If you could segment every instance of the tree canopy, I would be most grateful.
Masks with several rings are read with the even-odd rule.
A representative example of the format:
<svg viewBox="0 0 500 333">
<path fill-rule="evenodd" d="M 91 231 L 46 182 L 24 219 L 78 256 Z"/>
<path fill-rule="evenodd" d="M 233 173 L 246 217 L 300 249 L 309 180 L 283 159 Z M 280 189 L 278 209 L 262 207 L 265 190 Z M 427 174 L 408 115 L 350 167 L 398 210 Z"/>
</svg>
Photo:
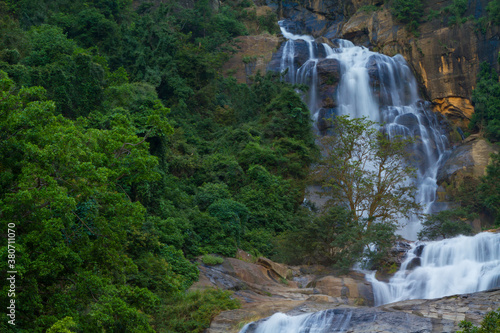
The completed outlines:
<svg viewBox="0 0 500 333">
<path fill-rule="evenodd" d="M 407 145 L 412 141 L 400 137 L 390 140 L 384 133 L 380 131 L 376 123 L 364 118 L 356 118 L 352 119 L 347 116 L 340 116 L 333 119 L 334 135 L 323 137 L 319 140 L 323 155 L 314 170 L 314 180 L 321 185 L 323 190 L 320 194 L 328 196 L 330 204 L 346 207 L 352 212 L 355 221 L 366 221 L 366 225 L 369 229 L 373 222 L 392 223 L 403 217 L 407 218 L 417 213 L 420 207 L 415 201 L 416 188 L 412 181 L 415 169 L 407 163 Z"/>
</svg>

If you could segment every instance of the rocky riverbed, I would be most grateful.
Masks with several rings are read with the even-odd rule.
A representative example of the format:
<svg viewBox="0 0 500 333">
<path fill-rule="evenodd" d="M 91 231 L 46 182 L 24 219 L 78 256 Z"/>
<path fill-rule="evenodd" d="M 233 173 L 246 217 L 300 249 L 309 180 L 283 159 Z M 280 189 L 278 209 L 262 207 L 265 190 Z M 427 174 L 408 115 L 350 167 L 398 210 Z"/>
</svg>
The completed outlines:
<svg viewBox="0 0 500 333">
<path fill-rule="evenodd" d="M 266 258 L 253 259 L 250 255 L 240 252 L 237 258 L 225 258 L 221 265 L 209 266 L 200 263 L 200 279 L 191 289 L 218 288 L 234 291 L 234 296 L 240 300 L 243 306 L 239 309 L 223 312 L 213 320 L 206 333 L 239 332 L 245 324 L 266 318 L 278 312 L 296 315 L 319 311 L 330 310 L 329 315 L 349 315 L 350 319 L 348 328 L 348 332 L 456 332 L 460 321 L 465 319 L 477 324 L 488 311 L 495 310 L 500 304 L 500 289 L 471 294 L 451 296 L 432 300 L 412 300 L 393 303 L 373 308 L 373 295 L 370 284 L 364 280 L 364 275 L 358 272 L 352 272 L 343 276 L 336 275 L 334 271 L 322 266 L 288 266 L 276 263 Z M 251 326 L 247 332 L 252 332 Z"/>
</svg>

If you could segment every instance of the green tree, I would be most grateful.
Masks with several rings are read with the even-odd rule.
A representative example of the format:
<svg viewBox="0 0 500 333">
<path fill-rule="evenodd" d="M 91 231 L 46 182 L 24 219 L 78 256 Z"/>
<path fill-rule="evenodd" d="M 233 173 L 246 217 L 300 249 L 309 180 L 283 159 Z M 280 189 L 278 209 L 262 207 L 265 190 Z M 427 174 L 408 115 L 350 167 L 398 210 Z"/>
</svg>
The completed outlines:
<svg viewBox="0 0 500 333">
<path fill-rule="evenodd" d="M 75 122 L 55 114 L 54 102 L 44 100 L 45 91 L 41 87 L 22 88 L 18 91 L 4 72 L 0 72 L 0 207 L 0 219 L 6 224 L 15 223 L 17 256 L 16 265 L 21 282 L 16 298 L 20 305 L 19 327 L 33 328 L 36 333 L 53 325 L 59 317 L 72 316 L 83 330 L 104 329 L 116 329 L 127 326 L 119 318 L 128 318 L 146 331 L 151 331 L 145 311 L 150 313 L 155 297 L 150 291 L 125 283 L 139 268 L 127 252 L 138 236 L 144 222 L 145 210 L 141 203 L 131 201 L 124 188 L 139 182 L 158 179 L 154 170 L 158 160 L 149 154 L 147 142 L 135 134 L 135 129 L 124 116 L 114 116 L 110 130 L 87 129 L 83 120 Z M 174 281 L 164 292 L 171 292 L 180 289 L 174 274 L 165 270 L 164 278 Z M 133 300 L 133 295 L 143 292 L 152 296 L 141 305 Z M 5 279 L 7 258 L 2 258 L 2 278 Z M 3 304 L 7 293 L 2 293 Z M 7 253 L 4 243 L 2 253 Z"/>
<path fill-rule="evenodd" d="M 445 210 L 428 216 L 422 224 L 423 228 L 418 234 L 418 238 L 422 240 L 435 240 L 455 237 L 459 235 L 471 235 L 473 232 L 471 225 L 469 223 L 477 216 L 474 214 L 470 214 L 463 207 L 450 210 Z"/>
<path fill-rule="evenodd" d="M 393 0 L 391 4 L 391 11 L 395 18 L 401 22 L 406 24 L 409 31 L 416 33 L 419 26 L 419 22 L 423 16 L 423 12 L 424 8 L 422 0 Z"/>
<path fill-rule="evenodd" d="M 495 142 L 500 140 L 500 84 L 498 81 L 498 74 L 488 63 L 484 62 L 480 66 L 480 71 L 478 75 L 476 88 L 474 90 L 472 96 L 472 100 L 475 110 L 474 114 L 468 127 L 475 130 L 483 130 L 485 133 L 488 139 Z"/>
<path fill-rule="evenodd" d="M 483 179 L 479 187 L 479 196 L 487 210 L 492 213 L 495 218 L 495 223 L 497 226 L 500 225 L 500 154 L 495 154 L 491 156 L 492 161 L 488 166 L 486 171 L 487 173 Z"/>
<path fill-rule="evenodd" d="M 464 329 L 456 332 L 459 333 L 500 333 L 500 310 L 495 311 L 491 311 L 486 314 L 481 323 L 479 327 L 475 326 L 470 322 L 464 320 L 460 322 L 459 327 Z"/>
<path fill-rule="evenodd" d="M 490 1 L 487 6 L 488 15 L 493 23 L 497 25 L 499 25 L 500 23 L 500 1 L 498 0 L 492 0 L 494 1 Z"/>
<path fill-rule="evenodd" d="M 394 235 L 395 227 L 391 224 L 376 223 L 368 230 L 363 222 L 355 219 L 352 212 L 340 206 L 333 206 L 324 213 L 312 218 L 300 219 L 296 230 L 282 234 L 278 256 L 288 262 L 294 264 L 320 263 L 330 265 L 344 273 L 356 262 L 364 259 L 366 264 L 373 264 L 386 255 L 391 246 Z"/>
<path fill-rule="evenodd" d="M 377 128 L 375 123 L 364 118 L 351 119 L 346 116 L 340 116 L 333 119 L 334 129 L 334 134 L 320 139 L 320 146 L 324 154 L 313 172 L 314 178 L 323 188 L 322 195 L 328 195 L 330 204 L 342 206 L 350 210 L 353 215 L 353 221 L 365 221 L 368 230 L 374 222 L 393 223 L 403 216 L 407 218 L 419 212 L 420 205 L 416 203 L 414 198 L 416 189 L 411 180 L 415 169 L 407 163 L 408 154 L 406 148 L 410 141 L 402 138 L 396 138 L 391 140 Z"/>
</svg>

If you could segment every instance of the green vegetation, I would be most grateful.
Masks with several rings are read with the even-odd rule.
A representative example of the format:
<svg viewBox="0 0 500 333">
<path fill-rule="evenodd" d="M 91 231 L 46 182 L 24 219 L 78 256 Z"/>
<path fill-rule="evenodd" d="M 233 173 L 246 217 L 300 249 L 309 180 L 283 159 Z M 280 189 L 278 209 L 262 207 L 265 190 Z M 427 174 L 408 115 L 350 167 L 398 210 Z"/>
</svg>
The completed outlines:
<svg viewBox="0 0 500 333">
<path fill-rule="evenodd" d="M 491 163 L 488 166 L 486 171 L 487 173 L 483 179 L 479 187 L 480 200 L 486 209 L 484 210 L 490 213 L 494 217 L 496 226 L 500 226 L 500 155 L 496 154 L 491 157 L 492 159 Z"/>
<path fill-rule="evenodd" d="M 366 221 L 354 219 L 352 212 L 345 208 L 338 206 L 333 206 L 324 213 L 314 216 L 313 214 L 304 212 L 304 218 L 297 222 L 295 230 L 283 233 L 278 241 L 278 260 L 293 264 L 306 264 L 319 263 L 331 266 L 343 273 L 347 272 L 354 262 L 359 262 L 363 257 L 367 264 L 374 264 L 386 256 L 388 251 L 393 244 L 395 227 L 392 223 L 376 223 L 366 230 Z M 367 248 L 367 244 L 373 244 L 371 250 Z"/>
<path fill-rule="evenodd" d="M 248 33 L 242 17 L 248 1 L 229 1 L 215 9 L 209 0 L 196 1 L 193 7 L 184 7 L 174 0 L 164 4 L 144 1 L 135 6 L 128 0 L 70 1 L 62 0 L 10 1 L 0 1 L 0 214 L 5 234 L 9 223 L 15 223 L 18 314 L 15 327 L 8 324 L 6 315 L 0 322 L 0 332 L 17 332 L 17 326 L 29 332 L 102 332 L 202 332 L 220 311 L 237 307 L 229 292 L 211 291 L 192 293 L 186 291 L 198 278 L 198 268 L 191 262 L 205 253 L 234 256 L 237 248 L 269 256 L 275 252 L 271 241 L 278 233 L 291 228 L 302 200 L 308 168 L 317 153 L 311 128 L 309 112 L 293 88 L 272 75 L 256 75 L 252 86 L 237 84 L 234 79 L 220 77 L 221 66 L 234 50 L 234 37 Z M 7 279 L 7 246 L 1 245 L 0 278 Z M 7 293 L 5 289 L 0 298 L 0 304 L 8 304 Z M 272 14 L 263 19 L 264 26 L 271 26 Z"/>
<path fill-rule="evenodd" d="M 494 142 L 500 141 L 500 84 L 498 81 L 498 75 L 494 69 L 487 63 L 483 62 L 480 67 L 480 71 L 477 78 L 477 84 L 472 96 L 472 101 L 475 108 L 475 112 L 469 126 L 473 130 L 483 131 L 486 137 L 490 140 Z"/>
<path fill-rule="evenodd" d="M 418 29 L 422 18 L 424 13 L 424 8 L 422 0 L 393 0 L 390 4 L 391 10 L 392 13 L 397 20 L 405 24 L 407 29 L 414 34 L 418 34 Z"/>
<path fill-rule="evenodd" d="M 468 5 L 468 1 L 466 0 L 453 0 L 452 4 L 442 9 L 441 13 L 448 14 L 449 14 L 448 20 L 448 24 L 451 25 L 465 23 L 468 19 L 467 17 L 463 17 L 463 16 L 467 10 Z"/>
<path fill-rule="evenodd" d="M 333 126 L 335 130 L 335 135 L 322 137 L 319 143 L 325 151 L 315 170 L 315 180 L 321 185 L 323 190 L 320 194 L 329 196 L 329 202 L 334 205 L 347 207 L 353 213 L 353 219 L 357 221 L 366 220 L 365 224 L 368 229 L 376 223 L 394 223 L 402 217 L 409 217 L 418 212 L 421 207 L 414 200 L 415 186 L 408 181 L 414 176 L 415 169 L 403 163 L 409 156 L 406 148 L 412 141 L 408 139 L 396 138 L 391 140 L 384 134 L 379 131 L 375 123 L 364 118 L 352 119 L 345 116 L 333 118 Z"/>
<path fill-rule="evenodd" d="M 449 238 L 461 235 L 469 235 L 473 234 L 471 224 L 472 220 L 477 217 L 477 215 L 468 213 L 464 208 L 456 208 L 458 209 L 447 210 L 428 216 L 422 224 L 424 228 L 419 232 L 418 237 L 421 240 L 433 240 Z"/>
<path fill-rule="evenodd" d="M 365 12 L 369 13 L 377 11 L 381 9 L 382 8 L 374 5 L 363 5 L 365 6 L 361 6 L 358 10 L 360 12 Z"/>
<path fill-rule="evenodd" d="M 481 323 L 479 327 L 475 326 L 470 322 L 465 320 L 460 322 L 459 327 L 463 329 L 456 333 L 493 333 L 500 332 L 500 309 L 495 311 L 491 311 L 486 314 Z"/>
<path fill-rule="evenodd" d="M 494 0 L 489 2 L 486 8 L 488 15 L 489 18 L 494 24 L 499 25 L 500 23 L 500 1 L 498 0 Z"/>
<path fill-rule="evenodd" d="M 360 257 L 368 244 L 375 244 L 376 252 L 364 254 L 378 260 L 391 244 L 395 217 L 412 213 L 411 188 L 401 184 L 412 170 L 401 166 L 406 141 L 391 142 L 377 133 L 366 120 L 338 119 L 339 135 L 321 143 L 337 147 L 317 166 L 327 193 L 336 199 L 326 212 L 317 213 L 301 206 L 310 167 L 320 156 L 311 127 L 310 113 L 295 89 L 275 74 L 255 75 L 252 85 L 238 84 L 234 78 L 221 77 L 222 65 L 236 49 L 236 38 L 247 33 L 279 32 L 274 12 L 258 16 L 250 0 L 228 0 L 215 7 L 211 0 L 181 1 L 81 0 L 0 0 L 0 218 L 4 237 L 9 226 L 15 225 L 17 285 L 16 294 L 16 326 L 9 325 L 5 315 L 0 322 L 1 332 L 64 332 L 202 332 L 219 312 L 240 306 L 228 291 L 187 292 L 198 278 L 197 257 L 207 264 L 220 262 L 220 256 L 234 256 L 237 250 L 291 261 L 306 260 L 322 262 L 344 269 Z M 368 157 L 390 177 L 383 190 L 369 191 L 380 178 L 346 159 L 341 137 L 352 146 L 365 141 Z M 351 204 L 358 199 L 342 194 L 341 183 L 332 181 L 328 166 L 341 166 L 338 176 L 359 186 L 362 205 Z M 485 205 L 494 212 L 499 203 L 494 187 L 483 186 Z M 1 244 L 0 278 L 5 281 L 9 256 L 6 242 Z M 489 168 L 488 183 L 498 184 L 498 162 Z M 489 122 L 489 107 L 475 123 Z M 9 304 L 7 289 L 4 285 L 0 304 Z"/>
<path fill-rule="evenodd" d="M 207 265 L 215 265 L 222 264 L 224 261 L 224 259 L 220 257 L 215 256 L 206 254 L 202 256 L 202 262 Z"/>
</svg>

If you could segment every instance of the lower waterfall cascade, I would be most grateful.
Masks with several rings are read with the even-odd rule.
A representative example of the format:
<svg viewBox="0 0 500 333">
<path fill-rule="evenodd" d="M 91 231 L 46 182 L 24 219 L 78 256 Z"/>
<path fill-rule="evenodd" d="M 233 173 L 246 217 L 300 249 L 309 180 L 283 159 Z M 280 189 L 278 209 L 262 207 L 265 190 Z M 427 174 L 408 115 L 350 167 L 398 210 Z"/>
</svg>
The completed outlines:
<svg viewBox="0 0 500 333">
<path fill-rule="evenodd" d="M 308 332 L 312 333 L 333 332 L 343 332 L 348 328 L 352 314 L 349 310 L 342 313 L 337 313 L 333 310 L 327 310 L 314 313 L 295 316 L 291 316 L 281 313 L 277 313 L 258 325 L 253 332 L 258 333 L 295 333 Z M 252 324 L 247 324 L 239 333 L 245 333 L 249 331 Z"/>
<path fill-rule="evenodd" d="M 436 202 L 436 176 L 440 165 L 449 153 L 449 144 L 436 116 L 430 109 L 430 103 L 419 98 L 416 80 L 404 58 L 400 55 L 389 57 L 355 45 L 347 40 L 331 40 L 332 43 L 317 43 L 313 37 L 291 33 L 295 23 L 286 20 L 278 22 L 286 41 L 281 47 L 281 56 L 278 67 L 287 82 L 309 85 L 309 91 L 305 94 L 304 99 L 316 121 L 320 118 L 321 113 L 331 115 L 349 115 L 353 117 L 367 117 L 371 120 L 384 123 L 384 130 L 391 136 L 410 136 L 418 138 L 412 148 L 416 152 L 418 169 L 416 182 L 418 189 L 417 199 L 422 205 L 426 214 L 442 210 Z M 376 305 L 411 299 L 428 299 L 487 290 L 500 286 L 500 234 L 484 232 L 470 237 L 463 236 L 439 241 L 413 243 L 399 271 L 387 282 L 377 281 L 374 272 L 366 274 L 366 278 L 372 285 Z M 318 332 L 345 332 L 349 327 L 352 313 L 329 310 L 295 316 L 278 313 L 264 320 L 246 325 L 240 333 Z M 329 97 L 336 101 L 336 105 L 325 111 L 321 106 L 318 78 L 318 67 L 325 62 L 339 64 L 340 79 L 334 93 Z M 406 226 L 398 232 L 405 238 L 414 242 L 421 227 L 420 220 L 406 221 Z M 307 50 L 307 57 L 298 53 Z"/>
<path fill-rule="evenodd" d="M 459 294 L 463 294 L 492 289 L 500 286 L 500 233 L 483 232 L 473 236 L 459 236 L 454 238 L 438 241 L 413 244 L 399 270 L 387 283 L 376 280 L 375 273 L 367 274 L 367 280 L 372 283 L 375 301 L 375 305 L 380 305 L 408 299 L 430 299 Z"/>
</svg>

